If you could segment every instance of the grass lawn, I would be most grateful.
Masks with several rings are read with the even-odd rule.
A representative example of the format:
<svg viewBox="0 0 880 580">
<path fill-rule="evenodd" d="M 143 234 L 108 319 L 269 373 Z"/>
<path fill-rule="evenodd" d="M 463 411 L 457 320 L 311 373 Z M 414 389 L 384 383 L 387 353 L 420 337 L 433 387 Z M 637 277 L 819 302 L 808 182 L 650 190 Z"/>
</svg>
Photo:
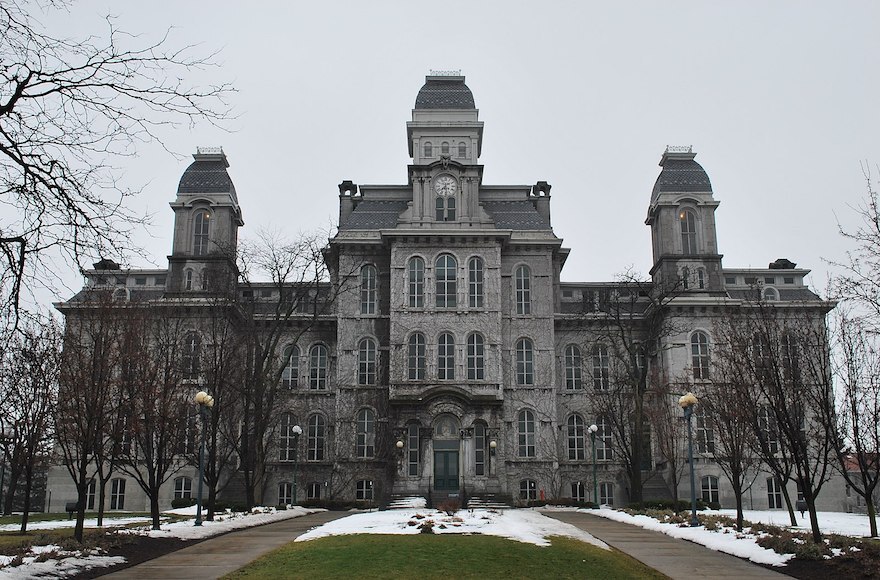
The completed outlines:
<svg viewBox="0 0 880 580">
<path fill-rule="evenodd" d="M 551 546 L 543 547 L 492 536 L 447 534 L 441 535 L 377 535 L 365 534 L 328 537 L 305 542 L 293 542 L 272 552 L 224 578 L 228 579 L 249 578 L 445 578 L 599 578 L 603 579 L 630 578 L 649 579 L 666 577 L 618 551 L 603 550 L 583 542 L 565 537 L 553 537 Z"/>
</svg>

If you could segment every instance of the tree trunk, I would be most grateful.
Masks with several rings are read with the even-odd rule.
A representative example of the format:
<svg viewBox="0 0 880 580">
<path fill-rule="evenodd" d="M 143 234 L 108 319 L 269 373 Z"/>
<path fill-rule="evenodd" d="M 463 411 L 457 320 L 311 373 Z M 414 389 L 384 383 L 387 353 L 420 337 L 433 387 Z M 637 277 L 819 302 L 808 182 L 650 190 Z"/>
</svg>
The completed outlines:
<svg viewBox="0 0 880 580">
<path fill-rule="evenodd" d="M 214 517 L 215 509 L 216 493 L 214 485 L 209 485 L 208 488 L 207 513 L 206 518 L 207 521 L 213 521 Z"/>
<path fill-rule="evenodd" d="M 786 485 L 782 482 L 781 487 L 783 496 L 788 512 L 789 512 L 791 525 L 793 527 L 798 525 L 793 505 Z"/>
<path fill-rule="evenodd" d="M 733 485 L 734 489 L 736 505 L 736 531 L 741 532 L 743 528 L 743 522 L 744 518 L 743 509 L 743 497 L 741 486 Z"/>
<path fill-rule="evenodd" d="M 810 494 L 805 494 L 804 500 L 805 499 L 808 508 L 813 539 L 814 543 L 818 544 L 822 543 L 822 534 L 819 526 L 815 504 L 815 498 Z"/>
<path fill-rule="evenodd" d="M 877 537 L 878 535 L 876 516 L 876 510 L 872 495 L 873 494 L 866 494 L 865 498 L 870 527 L 870 537 Z"/>
<path fill-rule="evenodd" d="M 31 495 L 33 480 L 33 470 L 29 467 L 25 473 L 24 503 L 20 531 L 22 535 L 26 534 L 31 504 Z"/>
<path fill-rule="evenodd" d="M 99 486 L 98 494 L 99 492 L 98 505 L 97 524 L 98 528 L 103 526 L 103 519 L 106 505 L 105 500 L 106 484 L 108 479 L 103 478 L 99 478 Z"/>
<path fill-rule="evenodd" d="M 150 507 L 152 522 L 152 530 L 160 530 L 160 518 L 159 505 L 158 490 L 154 490 L 150 495 Z"/>
</svg>

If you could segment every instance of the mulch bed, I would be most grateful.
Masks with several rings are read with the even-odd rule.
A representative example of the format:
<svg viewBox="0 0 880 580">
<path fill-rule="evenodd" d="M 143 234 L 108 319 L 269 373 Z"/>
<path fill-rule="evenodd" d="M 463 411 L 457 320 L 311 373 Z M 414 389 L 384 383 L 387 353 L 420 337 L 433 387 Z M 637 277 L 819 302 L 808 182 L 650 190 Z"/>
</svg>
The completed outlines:
<svg viewBox="0 0 880 580">
<path fill-rule="evenodd" d="M 866 559 L 855 555 L 851 556 L 847 555 L 833 558 L 829 560 L 811 560 L 791 559 L 785 567 L 778 567 L 766 565 L 765 568 L 803 580 L 873 580 L 880 579 L 880 562 Z"/>
<path fill-rule="evenodd" d="M 78 579 L 89 579 L 107 575 L 178 550 L 199 543 L 204 540 L 184 540 L 176 538 L 154 538 L 146 536 L 139 536 L 133 535 L 130 543 L 126 542 L 109 550 L 107 555 L 114 556 L 122 556 L 126 558 L 126 562 L 110 567 L 98 567 L 83 571 L 74 577 Z"/>
</svg>

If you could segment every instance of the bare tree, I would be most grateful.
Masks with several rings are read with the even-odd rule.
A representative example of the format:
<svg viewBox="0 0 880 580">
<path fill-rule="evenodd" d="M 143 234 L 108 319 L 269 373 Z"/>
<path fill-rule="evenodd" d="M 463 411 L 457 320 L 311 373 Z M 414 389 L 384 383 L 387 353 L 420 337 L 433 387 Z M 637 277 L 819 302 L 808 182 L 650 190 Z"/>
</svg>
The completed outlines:
<svg viewBox="0 0 880 580">
<path fill-rule="evenodd" d="M 193 56 L 193 47 L 174 48 L 167 34 L 155 42 L 139 43 L 139 37 L 119 31 L 108 17 L 105 37 L 67 38 L 48 32 L 30 14 L 45 7 L 33 0 L 11 0 L 0 5 L 0 96 L 0 198 L 7 210 L 0 222 L 0 306 L 6 325 L 16 326 L 22 293 L 55 279 L 50 257 L 59 255 L 79 265 L 91 255 L 122 256 L 130 240 L 128 234 L 145 220 L 125 208 L 126 199 L 135 193 L 119 187 L 120 171 L 112 165 L 115 159 L 136 155 L 140 143 L 161 142 L 160 129 L 204 120 L 216 124 L 229 114 L 224 100 L 232 87 L 223 83 L 200 88 L 184 81 L 191 71 L 213 66 L 212 57 Z M 48 2 L 49 10 L 68 9 L 66 0 Z"/>
</svg>

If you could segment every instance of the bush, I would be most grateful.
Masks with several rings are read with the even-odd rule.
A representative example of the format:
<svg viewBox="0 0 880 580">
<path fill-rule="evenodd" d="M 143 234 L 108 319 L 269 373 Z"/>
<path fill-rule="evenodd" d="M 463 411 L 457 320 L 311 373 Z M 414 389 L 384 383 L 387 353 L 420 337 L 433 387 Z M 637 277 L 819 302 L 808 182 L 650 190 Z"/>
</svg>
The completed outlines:
<svg viewBox="0 0 880 580">
<path fill-rule="evenodd" d="M 682 500 L 650 500 L 652 501 L 635 502 L 628 505 L 627 507 L 638 512 L 651 509 L 656 510 L 670 510 L 675 512 L 690 511 L 692 506 L 690 501 Z M 705 510 L 707 506 L 702 499 L 697 499 L 697 510 Z"/>
<path fill-rule="evenodd" d="M 176 509 L 188 507 L 195 505 L 197 502 L 197 498 L 177 498 L 172 500 L 171 504 L 172 508 Z"/>
<path fill-rule="evenodd" d="M 278 504 L 275 509 L 279 511 L 283 511 L 288 509 L 288 508 L 287 504 Z"/>
<path fill-rule="evenodd" d="M 450 516 L 454 515 L 461 508 L 461 504 L 459 500 L 455 498 L 450 498 L 445 500 L 438 504 L 437 509 L 444 512 Z"/>
<path fill-rule="evenodd" d="M 435 523 L 431 520 L 426 520 L 418 526 L 420 533 L 425 534 L 434 534 L 433 528 Z"/>
<path fill-rule="evenodd" d="M 242 503 L 230 503 L 227 509 L 237 513 L 249 511 L 246 505 Z"/>
</svg>

